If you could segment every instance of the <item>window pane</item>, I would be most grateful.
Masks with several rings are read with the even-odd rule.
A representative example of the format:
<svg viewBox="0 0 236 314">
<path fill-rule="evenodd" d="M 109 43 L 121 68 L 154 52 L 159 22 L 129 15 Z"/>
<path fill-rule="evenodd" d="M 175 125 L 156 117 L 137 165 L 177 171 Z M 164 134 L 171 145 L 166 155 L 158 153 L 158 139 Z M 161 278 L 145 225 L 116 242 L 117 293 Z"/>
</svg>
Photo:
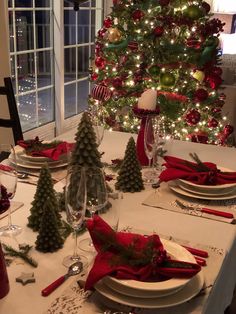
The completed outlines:
<svg viewBox="0 0 236 314">
<path fill-rule="evenodd" d="M 77 43 L 79 44 L 84 43 L 88 43 L 89 41 L 89 26 L 90 28 L 89 19 L 90 11 L 88 10 L 80 10 L 78 13 L 78 38 Z"/>
<path fill-rule="evenodd" d="M 32 7 L 33 5 L 33 0 L 15 0 L 15 7 Z"/>
<path fill-rule="evenodd" d="M 65 82 L 72 81 L 76 79 L 76 48 L 66 48 L 64 52 L 64 69 L 65 77 L 64 75 Z"/>
<path fill-rule="evenodd" d="M 14 38 L 13 23 L 13 12 L 11 11 L 9 11 L 9 28 L 10 44 L 10 51 L 13 52 L 14 50 Z"/>
<path fill-rule="evenodd" d="M 18 103 L 18 109 L 22 127 L 23 131 L 25 131 L 36 127 L 37 125 L 37 121 L 36 116 L 37 118 L 36 111 L 36 93 L 32 93 L 30 94 L 19 96 Z"/>
<path fill-rule="evenodd" d="M 37 54 L 37 76 L 38 88 L 46 86 L 53 84 L 52 64 L 52 52 L 50 51 L 42 51 L 38 53 Z"/>
<path fill-rule="evenodd" d="M 36 24 L 36 31 L 37 41 L 36 39 L 37 44 L 37 48 L 51 47 L 49 46 L 51 45 L 50 38 L 50 11 L 37 11 L 35 12 Z"/>
<path fill-rule="evenodd" d="M 65 10 L 64 13 L 64 44 L 67 45 L 71 45 L 76 44 L 76 14 L 74 10 Z"/>
<path fill-rule="evenodd" d="M 8 0 L 8 7 L 12 7 L 12 0 Z"/>
<path fill-rule="evenodd" d="M 78 106 L 77 111 L 78 113 L 83 111 L 87 109 L 88 103 L 89 86 L 89 82 L 88 80 L 78 81 Z"/>
<path fill-rule="evenodd" d="M 10 60 L 11 74 L 13 88 L 15 93 L 16 93 L 16 83 L 15 78 L 16 74 L 15 63 L 15 56 L 10 56 Z"/>
<path fill-rule="evenodd" d="M 32 11 L 18 11 L 15 13 L 16 17 L 16 33 L 17 51 L 22 51 L 29 50 L 34 48 L 33 37 L 33 16 Z"/>
<path fill-rule="evenodd" d="M 39 125 L 43 125 L 50 122 L 54 120 L 54 114 L 53 95 L 53 90 L 54 89 L 50 88 L 49 89 L 38 91 L 38 117 Z"/>
<path fill-rule="evenodd" d="M 18 80 L 19 91 L 17 92 L 21 93 L 36 89 L 35 88 L 35 69 L 34 54 L 32 53 L 28 53 L 30 54 L 26 54 L 18 55 L 17 58 Z"/>
<path fill-rule="evenodd" d="M 64 93 L 65 91 L 65 118 L 71 117 L 72 116 L 76 114 L 76 83 L 68 85 L 65 86 L 65 88 Z"/>
<path fill-rule="evenodd" d="M 35 7 L 49 7 L 50 5 L 50 0 L 35 0 Z"/>
<path fill-rule="evenodd" d="M 64 0 L 64 7 L 69 7 L 73 8 L 73 2 L 72 4 L 71 0 Z"/>
<path fill-rule="evenodd" d="M 83 47 L 78 47 L 78 78 L 85 77 L 89 75 L 88 71 L 89 67 L 89 46 L 81 46 Z"/>
<path fill-rule="evenodd" d="M 89 7 L 90 5 L 90 1 L 84 1 L 86 2 L 82 2 L 80 5 L 80 7 Z"/>
<path fill-rule="evenodd" d="M 94 60 L 95 56 L 95 45 L 91 45 L 90 48 L 90 59 L 93 60 Z"/>
<path fill-rule="evenodd" d="M 96 12 L 95 10 L 91 10 L 91 42 L 95 42 L 96 30 L 95 26 L 96 16 Z"/>
</svg>

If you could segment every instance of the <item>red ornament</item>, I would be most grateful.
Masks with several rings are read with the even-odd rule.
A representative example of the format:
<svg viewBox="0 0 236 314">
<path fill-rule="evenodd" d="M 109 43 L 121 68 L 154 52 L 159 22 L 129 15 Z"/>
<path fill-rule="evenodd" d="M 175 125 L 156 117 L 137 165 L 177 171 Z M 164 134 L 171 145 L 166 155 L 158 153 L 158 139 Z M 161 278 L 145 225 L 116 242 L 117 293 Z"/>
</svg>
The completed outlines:
<svg viewBox="0 0 236 314">
<path fill-rule="evenodd" d="M 144 16 L 145 15 L 144 12 L 138 9 L 137 9 L 132 13 L 132 17 L 134 21 L 140 21 Z"/>
<path fill-rule="evenodd" d="M 105 28 L 101 28 L 98 32 L 97 34 L 99 38 L 103 38 L 104 37 L 107 30 Z"/>
<path fill-rule="evenodd" d="M 193 109 L 191 110 L 186 114 L 185 119 L 188 125 L 193 126 L 191 125 L 196 125 L 200 120 L 201 116 L 199 112 L 197 111 L 199 110 Z"/>
<path fill-rule="evenodd" d="M 105 101 L 109 100 L 112 95 L 112 94 L 111 90 L 107 87 L 103 85 L 95 85 L 92 90 L 91 92 L 91 96 L 95 99 L 101 101 Z"/>
<path fill-rule="evenodd" d="M 222 92 L 219 96 L 220 101 L 221 100 L 225 100 L 226 99 L 226 95 L 223 93 Z"/>
<path fill-rule="evenodd" d="M 222 80 L 220 76 L 213 74 L 207 76 L 206 81 L 208 84 L 212 89 L 216 89 L 222 84 Z"/>
<path fill-rule="evenodd" d="M 219 123 L 215 118 L 212 118 L 208 120 L 208 127 L 213 128 L 217 127 Z"/>
<path fill-rule="evenodd" d="M 170 1 L 171 0 L 159 0 L 159 4 L 162 6 L 166 6 L 169 5 Z"/>
<path fill-rule="evenodd" d="M 187 39 L 186 43 L 188 47 L 197 49 L 201 48 L 201 44 L 202 44 L 200 40 L 194 37 L 191 37 Z"/>
<path fill-rule="evenodd" d="M 162 35 L 164 31 L 164 28 L 161 26 L 157 26 L 153 31 L 154 35 L 157 37 L 163 36 Z"/>
<path fill-rule="evenodd" d="M 208 94 L 207 90 L 206 90 L 202 88 L 201 88 L 197 90 L 196 90 L 194 94 L 194 100 L 198 102 L 200 102 L 204 101 L 208 98 Z"/>
<path fill-rule="evenodd" d="M 96 67 L 100 68 L 98 69 L 103 69 L 105 66 L 105 59 L 104 59 L 101 57 L 96 57 L 95 62 Z"/>
<path fill-rule="evenodd" d="M 123 84 L 123 82 L 121 78 L 117 77 L 118 78 L 114 78 L 112 81 L 112 83 L 113 87 L 117 88 L 121 88 Z"/>
<path fill-rule="evenodd" d="M 189 137 L 193 143 L 194 142 L 206 144 L 208 143 L 208 134 L 206 132 L 202 131 L 197 131 L 199 132 L 195 132 L 189 135 Z"/>
<path fill-rule="evenodd" d="M 211 113 L 218 114 L 216 113 L 221 113 L 222 109 L 220 107 L 216 107 L 211 110 L 213 112 Z"/>
<path fill-rule="evenodd" d="M 130 41 L 128 44 L 128 48 L 133 51 L 137 51 L 138 49 L 138 43 L 134 41 Z"/>
<path fill-rule="evenodd" d="M 204 1 L 202 4 L 202 6 L 206 13 L 207 15 L 209 13 L 211 8 L 209 4 L 208 3 Z"/>
<path fill-rule="evenodd" d="M 211 70 L 212 73 L 218 76 L 221 76 L 223 72 L 222 69 L 223 68 L 217 67 L 213 67 Z"/>
<path fill-rule="evenodd" d="M 94 72 L 95 73 L 92 73 L 90 78 L 91 78 L 92 81 L 96 81 L 98 78 L 98 74 Z"/>
<path fill-rule="evenodd" d="M 228 136 L 232 133 L 233 133 L 234 129 L 234 127 L 230 125 L 225 125 L 223 130 L 224 134 Z"/>
<path fill-rule="evenodd" d="M 104 20 L 103 25 L 105 28 L 110 28 L 111 27 L 113 22 L 111 18 L 109 17 L 108 17 Z"/>
</svg>

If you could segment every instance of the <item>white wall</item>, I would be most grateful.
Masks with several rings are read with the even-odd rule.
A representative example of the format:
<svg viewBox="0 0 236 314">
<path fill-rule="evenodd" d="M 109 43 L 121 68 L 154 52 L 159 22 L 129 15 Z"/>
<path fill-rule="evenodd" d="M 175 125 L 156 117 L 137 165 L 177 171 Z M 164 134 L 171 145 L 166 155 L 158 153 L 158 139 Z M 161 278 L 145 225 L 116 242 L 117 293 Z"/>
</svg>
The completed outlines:
<svg viewBox="0 0 236 314">
<path fill-rule="evenodd" d="M 0 29 L 0 54 L 1 58 L 0 73 L 0 85 L 3 85 L 3 78 L 5 77 L 9 77 L 10 75 L 10 70 L 9 47 L 9 36 L 8 23 L 8 19 L 7 0 L 1 0 L 0 3 L 0 22 L 1 20 Z M 1 128 L 0 129 L 0 143 L 13 142 L 13 137 L 11 132 L 9 129 Z M 0 117 L 3 118 L 8 118 L 9 116 L 8 108 L 7 104 L 6 99 L 4 96 L 0 96 Z"/>
</svg>

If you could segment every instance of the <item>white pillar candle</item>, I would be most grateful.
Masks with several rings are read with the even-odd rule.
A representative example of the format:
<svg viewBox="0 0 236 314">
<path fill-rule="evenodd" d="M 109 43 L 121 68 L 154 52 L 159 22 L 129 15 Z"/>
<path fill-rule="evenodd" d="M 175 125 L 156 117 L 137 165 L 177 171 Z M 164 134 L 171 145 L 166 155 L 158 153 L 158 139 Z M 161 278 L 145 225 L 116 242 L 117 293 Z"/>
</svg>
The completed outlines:
<svg viewBox="0 0 236 314">
<path fill-rule="evenodd" d="M 137 105 L 139 109 L 151 110 L 155 110 L 156 109 L 157 91 L 152 89 L 147 89 L 149 90 L 144 91 L 138 100 L 138 105 Z"/>
</svg>

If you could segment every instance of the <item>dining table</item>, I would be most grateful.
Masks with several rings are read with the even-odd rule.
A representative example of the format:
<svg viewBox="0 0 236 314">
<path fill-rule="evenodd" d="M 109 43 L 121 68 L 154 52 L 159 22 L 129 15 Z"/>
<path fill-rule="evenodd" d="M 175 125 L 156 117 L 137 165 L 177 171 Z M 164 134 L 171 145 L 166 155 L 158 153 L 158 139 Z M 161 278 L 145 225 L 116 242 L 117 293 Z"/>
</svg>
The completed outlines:
<svg viewBox="0 0 236 314">
<path fill-rule="evenodd" d="M 184 314 L 193 313 L 222 314 L 231 302 L 236 282 L 236 228 L 233 222 L 228 223 L 208 216 L 186 214 L 178 211 L 165 210 L 154 206 L 149 206 L 144 202 L 152 196 L 161 197 L 162 201 L 169 202 L 182 195 L 177 195 L 169 188 L 167 183 L 162 183 L 160 187 L 153 188 L 152 185 L 145 185 L 144 191 L 132 193 L 125 193 L 122 205 L 119 209 L 119 230 L 126 230 L 148 234 L 155 232 L 162 238 L 208 251 L 207 265 L 202 267 L 205 283 L 197 295 L 177 305 L 154 308 L 139 309 L 140 307 L 124 310 L 125 313 L 179 313 Z M 28 217 L 37 186 L 33 184 L 29 184 L 23 180 L 19 180 L 13 202 L 19 202 L 23 205 L 12 213 L 12 221 L 23 227 L 21 234 L 10 237 L 1 236 L 0 241 L 13 247 L 17 248 L 19 244 L 28 244 L 33 246 L 29 254 L 38 262 L 38 267 L 34 268 L 21 260 L 17 258 L 7 267 L 10 286 L 10 291 L 4 298 L 0 299 L 0 314 L 7 314 L 86 313 L 105 313 L 106 307 L 111 308 L 110 299 L 105 297 L 101 306 L 95 304 L 102 298 L 98 292 L 92 291 L 86 301 L 87 294 L 83 294 L 83 302 L 75 309 L 70 310 L 68 304 L 64 307 L 62 302 L 73 303 L 70 298 L 70 293 L 75 296 L 75 286 L 81 275 L 71 277 L 47 297 L 41 296 L 41 291 L 56 279 L 67 272 L 67 268 L 62 263 L 64 257 L 73 251 L 74 241 L 72 235 L 67 238 L 62 249 L 52 253 L 41 253 L 34 248 L 37 234 L 27 227 Z M 165 145 L 166 154 L 173 156 L 190 160 L 189 153 L 196 153 L 204 161 L 210 161 L 228 169 L 236 171 L 236 149 L 232 147 L 224 147 L 175 140 L 168 140 Z M 131 136 L 137 139 L 136 134 L 106 130 L 101 144 L 99 148 L 105 166 L 105 172 L 115 174 L 110 166 L 113 160 L 123 158 L 128 141 Z M 222 200 L 218 205 L 225 210 L 230 210 L 236 218 L 236 203 L 234 197 L 230 200 Z M 15 280 L 23 273 L 34 273 L 35 282 L 23 285 Z M 75 140 L 76 129 L 72 129 L 57 137 L 57 139 L 70 142 Z M 54 184 L 55 191 L 61 192 L 63 188 L 64 178 Z M 0 220 L 0 226 L 7 224 L 7 216 Z M 79 236 L 79 240 L 89 235 L 87 231 Z M 94 254 L 87 254 L 89 261 L 93 262 Z M 56 310 L 55 303 L 60 303 L 61 308 Z M 115 178 L 108 183 L 113 187 Z M 202 200 L 192 200 L 197 203 Z M 80 292 L 77 299 L 81 298 Z M 192 199 L 187 199 L 189 203 Z"/>
</svg>

